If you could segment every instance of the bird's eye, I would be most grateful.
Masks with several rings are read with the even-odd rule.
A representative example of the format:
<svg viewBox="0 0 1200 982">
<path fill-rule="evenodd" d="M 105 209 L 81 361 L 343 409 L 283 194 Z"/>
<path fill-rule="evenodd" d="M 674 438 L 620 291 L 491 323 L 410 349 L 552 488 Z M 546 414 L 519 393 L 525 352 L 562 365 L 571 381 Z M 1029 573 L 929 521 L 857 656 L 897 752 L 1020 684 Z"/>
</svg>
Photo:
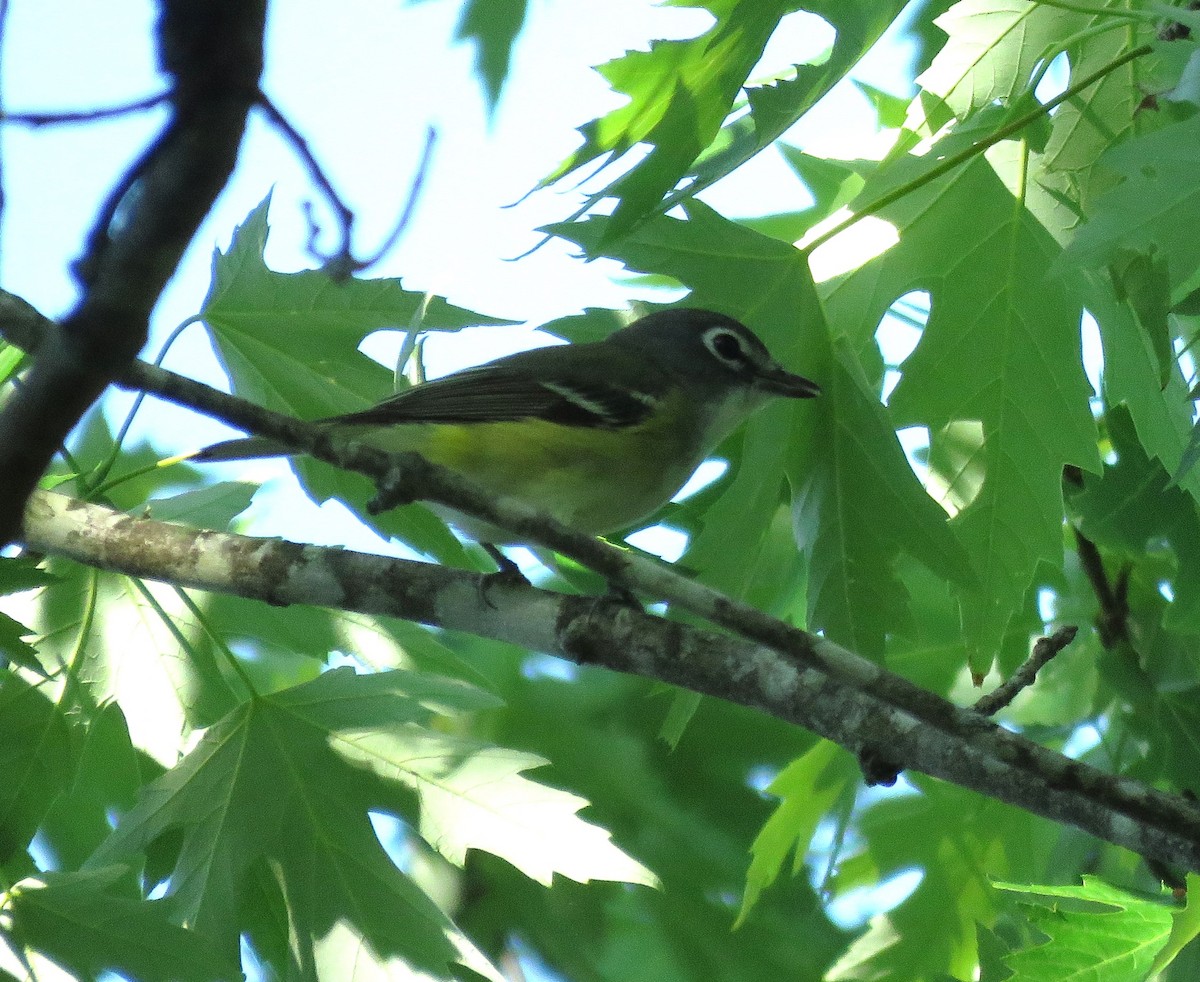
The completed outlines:
<svg viewBox="0 0 1200 982">
<path fill-rule="evenodd" d="M 704 339 L 709 350 L 720 360 L 730 365 L 740 366 L 745 363 L 746 357 L 741 340 L 732 332 L 722 329 L 716 329 L 707 333 Z"/>
</svg>

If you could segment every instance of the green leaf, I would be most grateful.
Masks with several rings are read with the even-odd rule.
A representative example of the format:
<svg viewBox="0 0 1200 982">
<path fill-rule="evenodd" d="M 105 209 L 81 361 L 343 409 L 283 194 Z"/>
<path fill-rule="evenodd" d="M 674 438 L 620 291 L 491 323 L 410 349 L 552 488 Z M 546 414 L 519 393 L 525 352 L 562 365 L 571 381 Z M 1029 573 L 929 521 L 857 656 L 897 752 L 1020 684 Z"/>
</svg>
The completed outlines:
<svg viewBox="0 0 1200 982">
<path fill-rule="evenodd" d="M 699 527 L 682 562 L 701 580 L 722 592 L 782 616 L 792 612 L 804 620 L 804 563 L 797 547 L 788 504 L 784 499 L 784 476 L 780 469 L 779 447 L 787 445 L 793 418 L 786 408 L 775 406 L 764 409 L 747 429 L 736 454 L 731 453 L 732 479 L 724 483 L 716 498 L 704 508 L 696 520 Z"/>
<path fill-rule="evenodd" d="M 1079 300 L 1046 272 L 1060 251 L 1039 221 L 1014 203 L 1013 190 L 1030 162 L 1021 144 L 1006 144 L 966 164 L 946 180 L 922 186 L 879 213 L 900 235 L 900 243 L 828 287 L 827 311 L 832 323 L 853 325 L 852 344 L 866 347 L 892 301 L 916 288 L 929 289 L 933 308 L 918 346 L 902 367 L 903 375 L 890 400 L 894 426 L 923 425 L 933 434 L 961 420 L 982 425 L 985 478 L 975 498 L 954 520 L 958 538 L 971 555 L 982 590 L 963 595 L 967 641 L 989 661 L 1001 645 L 1010 616 L 1019 609 L 1039 563 L 1062 565 L 1061 472 L 1067 462 L 1097 470 L 1096 431 L 1089 405 L 1090 389 L 1081 367 Z M 869 183 L 861 198 L 868 201 L 929 166 L 924 159 L 904 159 Z M 952 152 L 962 138 L 956 138 L 930 152 L 931 159 Z"/>
<path fill-rule="evenodd" d="M 1154 976 L 1172 963 L 1178 954 L 1200 934 L 1200 876 L 1194 873 L 1188 873 L 1186 883 L 1187 902 L 1183 909 L 1173 911 L 1171 932 L 1168 941 L 1158 952 L 1148 974 Z"/>
<path fill-rule="evenodd" d="M 0 383 L 4 383 L 16 375 L 26 362 L 28 356 L 23 350 L 0 339 Z"/>
<path fill-rule="evenodd" d="M 24 639 L 36 632 L 0 610 L 0 667 L 11 662 L 44 676 L 46 672 L 40 663 L 37 654 L 37 650 Z"/>
<path fill-rule="evenodd" d="M 7 863 L 13 854 L 27 846 L 54 799 L 70 782 L 76 763 L 67 722 L 60 710 L 39 690 L 31 687 L 10 671 L 0 671 L 0 864 Z"/>
<path fill-rule="evenodd" d="M 1101 545 L 1133 553 L 1144 551 L 1148 539 L 1164 535 L 1181 508 L 1189 508 L 1189 498 L 1177 490 L 1173 494 L 1167 490 L 1168 477 L 1159 465 L 1149 459 L 1137 441 L 1127 409 L 1119 406 L 1107 409 L 1106 422 L 1117 460 L 1106 465 L 1100 475 L 1084 475 L 1082 492 L 1074 496 L 1072 502 L 1081 519 L 1081 526 L 1086 535 Z"/>
<path fill-rule="evenodd" d="M 878 40 L 901 13 L 906 4 L 897 0 L 813 0 L 804 6 L 804 10 L 825 19 L 837 32 L 832 50 L 809 65 L 797 65 L 795 77 L 757 86 L 746 86 L 749 115 L 728 121 L 714 143 L 714 149 L 703 157 L 692 170 L 693 179 L 667 199 L 659 210 L 663 211 L 703 190 L 734 171 L 763 150 L 773 145 L 842 79 Z"/>
<path fill-rule="evenodd" d="M 1014 972 L 1011 982 L 1058 982 L 1072 978 L 1098 978 L 1139 982 L 1145 978 L 1158 953 L 1170 938 L 1173 918 L 1170 906 L 1118 890 L 1093 876 L 1084 876 L 1082 886 L 1026 885 L 1011 883 L 995 883 L 996 888 L 1010 892 L 1094 902 L 1112 909 L 1099 913 L 1086 910 L 1063 909 L 1057 906 L 1023 905 L 1032 923 L 1050 938 L 1050 942 L 1016 951 L 1004 960 Z"/>
<path fill-rule="evenodd" d="M 0 667 L 7 659 L 44 677 L 45 671 L 39 661 L 36 649 L 24 639 L 34 634 L 33 630 L 0 610 Z M 19 593 L 52 583 L 56 578 L 40 566 L 41 561 L 26 557 L 0 557 L 0 595 Z"/>
<path fill-rule="evenodd" d="M 1076 181 L 1078 205 L 1088 203 L 1105 187 L 1094 184 L 1097 160 L 1104 150 L 1134 134 L 1139 105 L 1143 97 L 1141 87 L 1146 84 L 1144 64 L 1139 60 L 1105 73 L 1102 78 L 1057 108 L 1051 120 L 1051 136 L 1045 147 L 1042 165 L 1046 170 L 1069 174 Z M 1100 32 L 1087 31 L 1066 48 L 1070 64 L 1068 86 L 1103 69 L 1152 32 L 1145 23 Z M 1102 14 L 1092 19 L 1093 23 L 1116 27 L 1116 21 Z"/>
<path fill-rule="evenodd" d="M 1091 273 L 1087 278 L 1088 304 L 1100 326 L 1105 368 L 1103 384 L 1106 401 L 1111 404 L 1123 404 L 1128 408 L 1140 441 L 1150 457 L 1157 460 L 1196 501 L 1200 502 L 1200 471 L 1181 467 L 1184 452 L 1189 443 L 1193 424 L 1187 383 L 1173 358 L 1165 390 L 1160 383 L 1160 363 L 1146 334 L 1139 326 L 1129 305 L 1117 303 L 1109 277 Z"/>
<path fill-rule="evenodd" d="M 122 867 L 110 867 L 83 872 L 49 873 L 18 883 L 8 894 L 13 936 L 20 944 L 49 957 L 81 979 L 96 979 L 112 971 L 134 980 L 178 979 L 182 982 L 204 982 L 242 977 L 238 953 L 221 952 L 206 938 L 169 922 L 162 902 L 133 900 L 114 888 L 127 871 Z"/>
<path fill-rule="evenodd" d="M 965 978 L 973 975 L 978 961 L 975 924 L 994 922 L 998 913 L 998 896 L 979 875 L 983 869 L 993 876 L 1024 877 L 1043 867 L 1062 845 L 1059 827 L 982 796 L 908 772 L 906 776 L 916 793 L 893 794 L 874 801 L 856 820 L 855 833 L 864 837 L 865 851 L 838 856 L 837 873 L 829 885 L 836 897 L 849 899 L 858 888 L 871 887 L 907 871 L 918 870 L 923 874 L 914 892 L 885 916 L 896 943 L 874 952 L 859 978 Z"/>
<path fill-rule="evenodd" d="M 455 35 L 456 40 L 473 40 L 476 46 L 476 70 L 483 82 L 490 112 L 494 112 L 504 82 L 508 76 L 513 47 L 523 25 L 527 11 L 527 0 L 468 0 L 463 10 Z"/>
<path fill-rule="evenodd" d="M 826 216 L 847 204 L 862 191 L 864 178 L 855 167 L 846 162 L 830 160 L 813 156 L 785 143 L 780 143 L 779 151 L 790 168 L 804 183 L 815 199 L 815 209 L 819 215 Z"/>
<path fill-rule="evenodd" d="M 657 886 L 654 874 L 614 846 L 607 831 L 580 819 L 576 813 L 589 803 L 584 798 L 538 784 L 522 776 L 522 772 L 548 762 L 532 754 L 489 746 L 464 737 L 412 729 L 348 735 L 338 745 L 346 757 L 360 762 L 384 778 L 400 781 L 414 788 L 420 799 L 420 834 L 449 861 L 462 867 L 468 849 L 480 849 L 501 857 L 531 878 L 550 887 L 555 873 L 579 882 L 611 880 Z"/>
<path fill-rule="evenodd" d="M 751 846 L 752 861 L 746 875 L 746 883 L 736 927 L 744 922 L 763 891 L 776 880 L 788 854 L 796 851 L 791 875 L 797 875 L 818 824 L 848 787 L 857 782 L 857 767 L 835 744 L 822 740 L 807 753 L 790 764 L 768 785 L 767 792 L 780 799 L 780 803 Z"/>
<path fill-rule="evenodd" d="M 784 143 L 778 143 L 778 148 L 785 161 L 814 197 L 814 204 L 802 210 L 749 218 L 739 219 L 740 224 L 757 232 L 788 243 L 796 243 L 815 225 L 852 200 L 862 188 L 863 178 L 855 168 L 841 161 L 834 161 L 812 156 Z"/>
<path fill-rule="evenodd" d="M 51 568 L 61 580 L 34 597 L 22 615 L 40 636 L 37 646 L 44 665 L 72 665 L 79 678 L 86 679 L 88 696 L 96 705 L 112 699 L 120 703 L 135 746 L 165 765 L 179 758 L 182 742 L 193 727 L 203 727 L 236 705 L 241 684 L 231 679 L 218 644 L 176 588 L 92 570 L 66 560 L 53 560 Z"/>
<path fill-rule="evenodd" d="M 1120 249 L 1109 267 L 1117 299 L 1129 304 L 1141 329 L 1144 333 L 1158 365 L 1160 388 L 1166 388 L 1174 366 L 1174 353 L 1172 349 L 1167 317 L 1170 304 L 1170 285 L 1168 279 L 1166 262 L 1160 255 L 1128 252 Z"/>
<path fill-rule="evenodd" d="M 1194 178 L 1200 163 L 1200 115 L 1137 137 L 1110 149 L 1099 163 L 1121 179 L 1121 183 L 1099 197 L 1065 257 L 1073 263 L 1096 264 L 1112 261 L 1121 251 L 1137 251 L 1165 261 L 1172 287 L 1185 283 L 1200 264 L 1200 243 L 1180 216 L 1190 214 L 1200 207 L 1200 187 Z"/>
<path fill-rule="evenodd" d="M 583 314 L 559 318 L 541 326 L 539 331 L 558 337 L 573 343 L 583 343 L 602 340 L 615 331 L 629 324 L 628 315 L 622 311 L 603 308 L 585 308 Z"/>
<path fill-rule="evenodd" d="M 343 669 L 328 673 L 308 685 L 281 695 L 293 711 L 319 728 L 338 733 L 331 744 L 348 759 L 361 764 L 386 781 L 398 781 L 414 789 L 420 801 L 420 833 L 451 862 L 461 866 L 470 847 L 497 854 L 547 886 L 556 872 L 581 882 L 602 879 L 654 884 L 654 875 L 613 846 L 606 831 L 579 819 L 575 813 L 588 802 L 576 796 L 542 786 L 521 776 L 521 772 L 546 763 L 543 758 L 428 729 L 434 712 L 449 714 L 496 708 L 499 699 L 467 684 L 414 673 L 391 672 L 362 677 Z M 406 696 L 407 704 L 395 705 L 398 690 Z"/>
<path fill-rule="evenodd" d="M 42 566 L 42 560 L 26 556 L 14 557 L 0 557 L 0 595 L 16 593 L 55 583 L 56 577 Z"/>
<path fill-rule="evenodd" d="M 89 863 L 93 869 L 143 852 L 173 833 L 183 836 L 166 903 L 173 919 L 182 920 L 225 952 L 236 953 L 239 935 L 246 925 L 241 902 L 252 867 L 265 860 L 285 899 L 294 934 L 308 942 L 326 937 L 337 923 L 347 923 L 382 958 L 398 957 L 414 967 L 440 973 L 470 947 L 434 903 L 392 864 L 373 831 L 368 812 L 394 796 L 371 773 L 349 763 L 335 749 L 337 734 L 431 720 L 434 713 L 495 704 L 493 698 L 459 683 L 396 672 L 358 677 L 348 670 L 336 670 L 296 688 L 246 703 L 208 730 L 196 749 L 150 786 Z"/>
<path fill-rule="evenodd" d="M 199 472 L 179 462 L 170 467 L 160 466 L 163 454 L 148 442 L 130 443 L 127 438 L 118 448 L 105 412 L 96 406 L 87 413 L 73 432 L 71 442 L 72 468 L 78 467 L 78 473 L 63 466 L 52 463 L 52 471 L 42 482 L 43 488 L 84 498 L 92 498 L 92 488 L 100 478 L 104 481 L 103 497 L 106 503 L 118 509 L 134 513 L 154 494 L 178 490 L 179 485 L 196 480 Z M 116 474 L 110 473 L 110 467 L 115 463 Z M 82 477 L 86 483 L 71 483 Z"/>
<path fill-rule="evenodd" d="M 370 674 L 358 674 L 348 668 L 339 668 L 326 672 L 305 684 L 291 688 L 272 697 L 275 702 L 317 728 L 337 733 L 406 724 L 432 726 L 437 717 L 495 709 L 503 704 L 498 697 L 466 683 L 423 673 L 398 669 Z"/>
<path fill-rule="evenodd" d="M 151 763 L 139 755 L 133 746 L 121 709 L 114 703 L 108 703 L 95 711 L 88 723 L 72 781 L 54 801 L 43 821 L 42 832 L 61 869 L 77 869 L 111 832 L 111 817 L 134 808 L 141 786 L 158 772 Z"/>
<path fill-rule="evenodd" d="M 1184 480 L 1200 460 L 1200 424 L 1194 426 L 1181 456 L 1179 464 L 1171 478 L 1172 483 L 1179 484 Z"/>
<path fill-rule="evenodd" d="M 711 28 L 694 39 L 652 42 L 649 51 L 632 51 L 598 68 L 616 92 L 630 97 L 628 103 L 580 128 L 585 143 L 541 183 L 548 186 L 606 153 L 617 159 L 638 144 L 650 144 L 650 154 L 600 194 L 620 199 L 605 230 L 605 241 L 613 241 L 627 232 L 673 190 L 695 160 L 716 137 L 748 75 L 760 59 L 767 41 L 782 17 L 794 6 L 786 0 L 760 0 L 750 3 L 727 0 L 709 0 L 703 6 L 717 18 Z"/>
<path fill-rule="evenodd" d="M 168 497 L 150 499 L 146 504 L 154 520 L 186 524 L 197 527 L 221 530 L 228 528 L 233 519 L 247 509 L 259 487 L 253 483 L 226 481 L 187 491 Z"/>
<path fill-rule="evenodd" d="M 673 749 L 677 748 L 689 724 L 700 707 L 703 697 L 698 693 L 682 689 L 670 690 L 671 703 L 663 722 L 660 735 L 665 744 Z"/>
<path fill-rule="evenodd" d="M 1027 0 L 962 0 L 936 19 L 934 23 L 948 34 L 948 40 L 928 69 L 917 78 L 917 85 L 943 99 L 961 118 L 998 100 L 1004 103 L 1012 101 L 1027 89 L 1035 69 L 1055 53 L 1063 40 L 1088 25 L 1092 18 L 1084 14 L 1054 6 L 1032 3 Z"/>
<path fill-rule="evenodd" d="M 828 390 L 837 406 L 823 434 L 823 454 L 814 467 L 798 459 L 792 466 L 797 493 L 794 505 L 797 533 L 810 555 L 810 609 L 813 623 L 867 656 L 882 657 L 886 633 L 906 624 L 907 594 L 891 567 L 897 553 L 903 549 L 943 578 L 968 586 L 975 582 L 968 557 L 946 523 L 945 513 L 931 500 L 912 473 L 890 421 L 844 339 L 837 340 L 834 349 L 837 360 L 828 377 Z M 878 569 L 887 569 L 890 575 L 879 576 Z"/>
<path fill-rule="evenodd" d="M 1174 598 L 1165 619 L 1169 627 L 1200 634 L 1200 523 L 1193 498 L 1171 484 L 1168 476 L 1158 463 L 1150 460 L 1137 440 L 1128 412 L 1117 406 L 1107 411 L 1108 431 L 1118 458 L 1115 463 L 1106 465 L 1100 477 L 1085 475 L 1083 492 L 1075 496 L 1072 504 L 1081 516 L 1082 531 L 1098 544 L 1122 551 L 1131 556 L 1145 555 L 1151 542 L 1169 541 L 1179 569 L 1173 578 Z"/>
<path fill-rule="evenodd" d="M 363 408 L 391 393 L 392 372 L 361 354 L 357 347 L 371 333 L 384 329 L 407 330 L 417 312 L 424 308 L 420 330 L 454 331 L 472 325 L 500 325 L 512 323 L 453 306 L 442 298 L 404 289 L 397 278 L 352 279 L 337 284 L 321 271 L 279 273 L 265 266 L 264 252 L 268 234 L 268 197 L 249 214 L 234 234 L 228 252 L 214 254 L 212 284 L 201 313 L 220 358 L 238 394 L 267 407 L 308 419 Z"/>
<path fill-rule="evenodd" d="M 875 111 L 879 126 L 888 129 L 898 129 L 904 125 L 907 115 L 908 99 L 898 96 L 857 79 L 852 79 L 854 85 L 871 104 Z"/>
<path fill-rule="evenodd" d="M 514 650 L 502 655 L 483 641 L 461 638 L 456 647 L 463 656 L 486 663 L 509 707 L 495 718 L 488 736 L 504 744 L 528 749 L 552 761 L 549 779 L 592 800 L 589 819 L 613 830 L 614 838 L 662 878 L 661 892 L 594 882 L 583 887 L 559 876 L 549 891 L 487 854 L 476 854 L 467 866 L 484 899 L 472 910 L 472 936 L 505 937 L 519 918 L 522 938 L 564 978 L 609 978 L 597 965 L 637 966 L 639 952 L 647 969 L 630 977 L 655 982 L 654 967 L 675 961 L 669 953 L 649 964 L 642 946 L 657 939 L 685 963 L 688 981 L 743 982 L 748 979 L 818 978 L 850 936 L 830 923 L 806 877 L 785 878 L 761 898 L 748 920 L 736 933 L 730 931 L 746 869 L 746 850 L 774 805 L 759 792 L 758 773 L 775 773 L 813 744 L 811 735 L 757 712 L 709 698 L 701 699 L 696 719 L 673 750 L 664 747 L 658 734 L 667 704 L 658 685 L 590 668 L 570 685 L 543 668 L 547 662 Z"/>
<path fill-rule="evenodd" d="M 1013 949 L 1000 935 L 979 923 L 977 927 L 977 942 L 979 950 L 979 969 L 978 982 L 1001 982 L 1010 978 L 1012 974 L 1002 961 Z"/>
</svg>

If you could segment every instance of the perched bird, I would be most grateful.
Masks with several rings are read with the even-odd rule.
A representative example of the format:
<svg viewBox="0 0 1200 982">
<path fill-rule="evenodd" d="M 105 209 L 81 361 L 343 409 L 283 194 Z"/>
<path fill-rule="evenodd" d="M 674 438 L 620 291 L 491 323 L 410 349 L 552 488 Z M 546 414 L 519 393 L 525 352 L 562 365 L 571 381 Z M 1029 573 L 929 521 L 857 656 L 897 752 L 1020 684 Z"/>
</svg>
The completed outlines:
<svg viewBox="0 0 1200 982">
<path fill-rule="evenodd" d="M 487 491 L 520 500 L 581 531 L 598 535 L 628 527 L 656 510 L 676 493 L 715 446 L 771 397 L 810 398 L 819 395 L 819 385 L 778 365 L 754 333 L 735 319 L 707 310 L 676 307 L 651 314 L 597 342 L 547 347 L 514 354 L 407 389 L 366 410 L 320 420 L 316 423 L 387 451 L 413 451 L 472 480 Z M 267 438 L 251 437 L 217 443 L 193 455 L 193 461 L 219 461 L 285 455 L 293 451 Z M 500 530 L 441 508 L 451 522 L 483 543 L 511 543 Z"/>
</svg>

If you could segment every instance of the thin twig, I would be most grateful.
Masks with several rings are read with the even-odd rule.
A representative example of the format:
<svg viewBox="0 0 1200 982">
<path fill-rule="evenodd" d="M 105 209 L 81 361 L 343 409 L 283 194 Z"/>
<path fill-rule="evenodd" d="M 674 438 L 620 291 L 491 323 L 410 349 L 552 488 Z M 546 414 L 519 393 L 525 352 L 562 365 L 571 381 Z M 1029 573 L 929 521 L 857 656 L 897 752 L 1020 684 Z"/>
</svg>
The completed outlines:
<svg viewBox="0 0 1200 982">
<path fill-rule="evenodd" d="M 169 100 L 173 94 L 169 90 L 121 104 L 84 110 L 72 110 L 49 112 L 0 112 L 0 123 L 9 123 L 37 128 L 45 126 L 95 122 L 144 111 Z"/>
<path fill-rule="evenodd" d="M 316 158 L 305 138 L 264 92 L 259 91 L 257 104 L 271 122 L 284 136 L 301 158 L 311 178 L 336 216 L 339 228 L 339 243 L 335 252 L 327 256 L 320 255 L 315 242 L 321 230 L 313 217 L 311 202 L 304 205 L 310 231 L 308 245 L 309 252 L 325 264 L 335 266 L 355 263 L 351 254 L 351 237 L 354 215 L 350 208 L 344 203 Z"/>
<path fill-rule="evenodd" d="M 371 257 L 362 261 L 360 269 L 372 266 L 391 250 L 409 225 L 424 186 L 437 138 L 437 131 L 431 125 L 427 129 L 421 157 L 414 177 L 411 183 L 408 196 L 400 217 L 392 231 L 379 248 Z"/>
<path fill-rule="evenodd" d="M 990 716 L 1009 705 L 1021 691 L 1033 684 L 1040 669 L 1075 639 L 1078 630 L 1075 626 L 1069 625 L 1061 628 L 1053 634 L 1038 639 L 1029 658 L 1003 683 L 992 692 L 978 699 L 972 708 L 983 715 Z"/>
<path fill-rule="evenodd" d="M 259 91 L 257 104 L 272 124 L 277 127 L 300 156 L 311 178 L 336 216 L 338 227 L 338 244 L 333 252 L 326 254 L 320 251 L 317 242 L 322 230 L 316 219 L 313 203 L 305 201 L 302 207 L 310 230 L 306 247 L 309 253 L 322 264 L 323 270 L 337 282 L 374 265 L 392 248 L 407 229 L 424 184 L 436 139 L 436 132 L 431 126 L 427 130 L 421 158 L 404 207 L 397 223 L 377 251 L 363 259 L 355 258 L 352 251 L 352 237 L 355 215 L 337 192 L 313 153 L 306 139 L 266 94 Z"/>
</svg>

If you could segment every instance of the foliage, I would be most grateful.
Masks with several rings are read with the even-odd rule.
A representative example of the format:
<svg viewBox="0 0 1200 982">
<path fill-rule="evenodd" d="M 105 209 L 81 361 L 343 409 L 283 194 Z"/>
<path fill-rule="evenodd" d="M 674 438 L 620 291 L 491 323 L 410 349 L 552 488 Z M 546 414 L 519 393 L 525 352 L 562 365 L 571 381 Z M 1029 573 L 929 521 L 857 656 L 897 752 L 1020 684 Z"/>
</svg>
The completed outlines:
<svg viewBox="0 0 1200 982">
<path fill-rule="evenodd" d="M 1193 424 L 1199 279 L 1197 45 L 1167 7 L 1138 1 L 972 0 L 915 7 L 909 24 L 923 68 L 911 102 L 866 88 L 888 148 L 878 159 L 821 159 L 781 140 L 900 16 L 904 4 L 708 0 L 713 24 L 692 40 L 655 42 L 599 69 L 626 103 L 581 127 L 584 143 L 544 184 L 641 147 L 648 151 L 549 233 L 747 322 L 785 364 L 821 381 L 825 394 L 809 405 L 770 405 L 720 449 L 728 474 L 659 517 L 689 537 L 680 565 L 708 584 L 825 635 L 958 702 L 971 701 L 970 679 L 1011 674 L 1036 636 L 1068 622 L 1085 630 L 1001 718 L 1045 744 L 1179 794 L 1196 789 L 1200 675 L 1200 430 Z M 704 699 L 687 726 L 649 682 L 569 667 L 492 642 L 334 610 L 276 609 L 86 569 L 61 558 L 0 557 L 0 928 L 6 977 L 40 974 L 49 959 L 77 977 L 222 979 L 249 965 L 266 977 L 495 978 L 518 953 L 569 979 L 1124 979 L 1197 977 L 1196 895 L 1172 872 L 980 796 L 915 775 L 894 791 L 866 790 L 850 754 L 756 713 Z M 418 323 L 425 332 L 505 323 L 382 278 L 333 283 L 321 271 L 278 272 L 265 265 L 266 200 L 215 257 L 212 285 L 198 311 L 237 393 L 306 419 L 361 407 L 392 392 L 394 374 L 357 351 L 371 332 Z M 122 445 L 98 413 L 86 421 L 56 477 L 75 493 L 196 525 L 247 530 L 245 485 L 205 487 L 198 469 L 153 470 L 150 448 Z M 368 517 L 366 482 L 307 460 L 295 472 L 312 499 L 340 498 L 371 527 L 447 564 L 475 562 L 444 525 L 419 504 Z M 695 197 L 757 154 L 779 152 L 792 175 L 778 195 L 807 207 L 739 221 Z M 460 17 L 490 103 L 499 99 L 528 5 L 469 0 Z M 782 18 L 801 9 L 827 19 L 837 34 L 824 58 L 756 82 L 759 58 Z M 545 326 L 572 340 L 606 333 L 616 318 L 596 311 Z M 1053 104 L 1042 87 L 1063 56 L 1068 70 Z M 0 380 L 16 377 L 22 357 L 0 348 Z M 895 353 L 905 318 L 920 334 L 910 352 Z M 1097 393 L 1083 363 L 1104 363 Z"/>
</svg>

